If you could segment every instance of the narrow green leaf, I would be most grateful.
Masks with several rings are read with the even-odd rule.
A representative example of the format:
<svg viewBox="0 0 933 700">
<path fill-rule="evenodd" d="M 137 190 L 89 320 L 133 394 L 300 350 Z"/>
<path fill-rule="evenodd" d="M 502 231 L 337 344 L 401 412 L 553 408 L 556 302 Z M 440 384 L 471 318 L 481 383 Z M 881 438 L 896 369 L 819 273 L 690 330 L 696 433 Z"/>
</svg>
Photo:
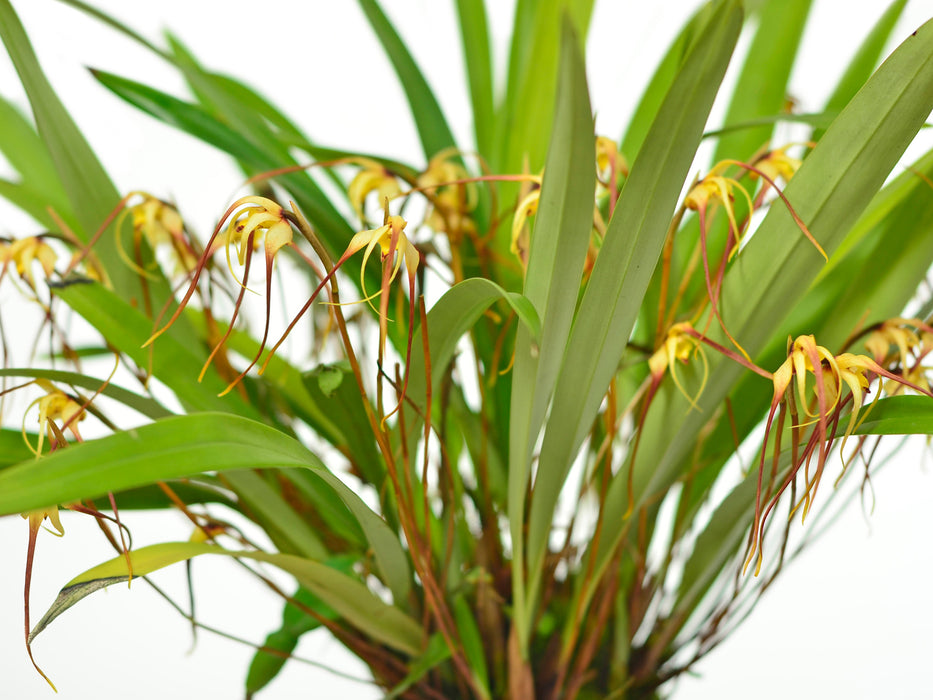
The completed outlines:
<svg viewBox="0 0 933 700">
<path fill-rule="evenodd" d="M 260 173 L 294 165 L 295 161 L 289 156 L 278 153 L 283 146 L 277 143 L 275 148 L 267 148 L 223 122 L 202 106 L 186 102 L 143 84 L 102 71 L 91 71 L 96 79 L 122 99 L 160 120 L 226 152 L 233 157 L 249 172 Z M 307 173 L 294 172 L 276 177 L 277 181 L 289 190 L 329 250 L 332 256 L 342 252 L 354 233 L 333 205 Z M 372 289 L 379 286 L 379 274 L 374 267 L 367 271 L 368 284 Z M 358 286 L 358 277 L 350 276 L 351 281 Z"/>
<path fill-rule="evenodd" d="M 419 68 L 407 49 L 404 42 L 375 0 L 357 0 L 384 49 L 394 68 L 406 95 L 420 137 L 425 158 L 429 159 L 443 149 L 456 146 L 455 140 L 435 96 Z"/>
<path fill-rule="evenodd" d="M 738 555 L 738 550 L 746 539 L 754 515 L 757 480 L 755 473 L 750 473 L 729 494 L 715 510 L 710 520 L 698 537 L 691 553 L 684 566 L 684 571 L 678 588 L 676 608 L 679 613 L 673 624 L 682 625 L 688 612 L 692 610 L 718 576 L 724 572 L 726 565 Z M 734 571 L 727 573 L 734 575 Z"/>
<path fill-rule="evenodd" d="M 719 3 L 700 37 L 695 42 L 672 85 L 625 184 L 576 317 L 561 370 L 539 460 L 529 527 L 529 571 L 537 575 L 542 565 L 555 504 L 571 464 L 590 427 L 627 344 L 643 296 L 659 256 L 682 187 L 702 135 L 702 131 L 741 28 L 742 15 L 740 2 L 729 0 Z M 613 522 L 621 522 L 623 510 Z"/>
<path fill-rule="evenodd" d="M 236 484 L 243 480 L 234 471 L 280 468 L 300 468 L 309 470 L 336 492 L 356 518 L 367 537 L 382 575 L 398 601 L 405 600 L 411 582 L 407 559 L 396 536 L 364 502 L 299 442 L 275 429 L 254 421 L 228 414 L 200 413 L 170 418 L 101 439 L 82 443 L 53 453 L 38 461 L 32 460 L 4 470 L 0 475 L 0 514 L 18 513 L 57 503 L 68 503 L 159 481 L 192 476 L 208 471 L 229 472 L 226 477 Z"/>
<path fill-rule="evenodd" d="M 491 157 L 493 169 L 500 172 L 520 172 L 526 155 L 532 172 L 538 172 L 544 164 L 552 132 L 554 114 L 552 110 L 556 97 L 562 38 L 562 15 L 566 12 L 581 41 L 585 40 L 595 0 L 519 0 L 515 12 L 506 91 L 496 119 L 497 132 L 496 151 Z"/>
<path fill-rule="evenodd" d="M 476 145 L 479 153 L 491 153 L 495 122 L 493 98 L 493 75 L 488 26 L 485 5 L 485 0 L 456 0 L 460 28 L 462 46 L 470 89 Z"/>
<path fill-rule="evenodd" d="M 263 688 L 276 677 L 287 661 L 287 655 L 294 651 L 302 635 L 321 626 L 319 621 L 291 602 L 287 602 L 284 607 L 281 627 L 267 636 L 262 646 L 254 656 L 249 667 L 245 686 L 248 696 L 254 694 Z M 335 619 L 336 613 L 316 596 L 305 588 L 299 588 L 292 597 L 295 601 L 312 610 L 326 619 Z M 346 567 L 340 566 L 342 560 L 334 558 L 327 563 L 349 575 L 353 569 L 348 560 Z M 279 654 L 271 654 L 268 650 L 276 650 Z"/>
<path fill-rule="evenodd" d="M 288 489 L 295 488 L 302 497 L 311 513 L 307 516 L 313 518 L 312 525 L 326 538 L 325 542 L 342 539 L 356 551 L 366 551 L 367 540 L 356 518 L 333 488 L 323 482 L 315 475 L 304 470 L 291 470 L 280 477 L 287 479 Z"/>
<path fill-rule="evenodd" d="M 241 511 L 239 504 L 227 495 L 228 491 L 212 484 L 205 483 L 208 477 L 202 477 L 197 480 L 169 480 L 164 482 L 187 505 L 214 503 L 223 505 L 234 511 Z M 150 485 L 114 492 L 114 496 L 120 511 L 138 510 L 173 509 L 176 505 L 158 485 Z"/>
<path fill-rule="evenodd" d="M 38 435 L 34 433 L 28 433 L 24 436 L 23 430 L 0 429 L 0 468 L 4 468 L 35 457 L 27 444 L 27 439 L 31 445 L 37 444 Z"/>
<path fill-rule="evenodd" d="M 250 141 L 242 139 L 236 131 L 218 120 L 201 106 L 189 103 L 135 81 L 102 70 L 91 70 L 92 74 L 101 84 L 123 100 L 154 117 L 226 152 L 245 164 L 258 170 L 271 168 L 274 161 Z"/>
<path fill-rule="evenodd" d="M 167 55 L 146 39 L 144 37 L 113 17 L 94 7 L 80 0 L 57 0 L 61 3 L 72 7 L 100 21 L 144 46 L 162 57 L 167 58 Z"/>
<path fill-rule="evenodd" d="M 522 561 L 524 548 L 525 497 L 531 470 L 531 457 L 556 381 L 568 334 L 570 330 L 591 232 L 595 182 L 593 125 L 584 64 L 577 36 L 566 16 L 561 37 L 560 71 L 553 131 L 539 205 L 531 237 L 524 291 L 543 321 L 538 341 L 523 327 L 517 333 L 513 371 L 509 434 L 509 464 L 508 509 L 515 560 Z M 516 575 L 512 580 L 523 655 L 528 642 L 531 602 L 524 599 L 524 576 Z"/>
<path fill-rule="evenodd" d="M 57 503 L 69 503 L 86 498 L 97 498 L 107 493 L 141 486 L 158 481 L 194 476 L 206 471 L 244 469 L 303 467 L 316 463 L 315 457 L 299 443 L 274 429 L 256 422 L 227 414 L 203 413 L 167 418 L 148 425 L 71 446 L 36 460 L 27 461 L 0 473 L 0 513 L 7 514 L 27 511 Z"/>
<path fill-rule="evenodd" d="M 469 604 L 463 596 L 456 596 L 453 601 L 453 610 L 458 632 L 462 640 L 466 657 L 472 671 L 481 696 L 481 700 L 491 698 L 486 659 L 486 644 L 481 635 L 472 611 Z"/>
<path fill-rule="evenodd" d="M 388 646 L 411 656 L 418 656 L 422 643 L 422 632 L 420 624 L 398 609 L 383 602 L 360 581 L 324 564 L 292 555 L 251 551 L 230 551 L 214 545 L 188 542 L 170 542 L 132 550 L 129 555 L 134 576 L 145 576 L 169 565 L 207 554 L 221 555 L 264 562 L 275 566 L 291 574 L 305 587 L 355 627 Z M 48 626 L 50 622 L 87 595 L 108 586 L 128 579 L 126 558 L 122 555 L 86 571 L 67 583 L 47 613 L 30 633 L 30 642 Z"/>
<path fill-rule="evenodd" d="M 782 113 L 764 116 L 742 122 L 727 124 L 717 129 L 704 132 L 703 139 L 713 138 L 737 131 L 752 129 L 763 126 L 769 126 L 777 123 L 786 122 L 807 124 L 816 128 L 825 129 L 838 115 L 838 111 L 826 111 L 817 113 Z"/>
<path fill-rule="evenodd" d="M 48 183 L 47 189 L 52 190 L 60 184 L 56 170 L 47 149 L 30 122 L 17 107 L 0 95 L 0 151 L 14 170 L 19 173 L 24 182 L 37 183 Z M 62 199 L 66 199 L 62 190 Z"/>
<path fill-rule="evenodd" d="M 373 436 L 361 394 L 349 367 L 344 365 L 330 365 L 318 367 L 301 375 L 299 382 L 311 398 L 334 424 L 338 432 L 338 438 L 333 441 L 334 445 L 345 450 L 366 482 L 381 490 L 386 476 L 384 461 Z M 322 376 L 329 376 L 332 389 L 328 392 L 321 383 Z M 340 378 L 339 384 L 334 386 L 336 376 Z"/>
<path fill-rule="evenodd" d="M 276 545 L 283 552 L 296 554 L 319 561 L 326 559 L 329 553 L 326 547 L 314 530 L 292 506 L 283 497 L 280 491 L 269 482 L 270 474 L 261 474 L 253 470 L 234 470 L 223 474 L 220 478 L 228 481 L 237 493 L 246 513 L 260 524 Z"/>
<path fill-rule="evenodd" d="M 933 434 L 933 400 L 924 396 L 907 395 L 880 399 L 864 417 L 854 433 L 862 435 L 886 435 Z"/>
<path fill-rule="evenodd" d="M 49 206 L 70 225 L 69 219 L 73 219 L 67 204 L 62 209 L 61 205 L 55 206 L 46 192 L 38 191 L 31 187 L 24 184 L 13 182 L 0 178 L 0 196 L 30 216 L 48 231 L 57 231 L 59 227 L 58 223 L 53 219 L 48 210 Z"/>
</svg>

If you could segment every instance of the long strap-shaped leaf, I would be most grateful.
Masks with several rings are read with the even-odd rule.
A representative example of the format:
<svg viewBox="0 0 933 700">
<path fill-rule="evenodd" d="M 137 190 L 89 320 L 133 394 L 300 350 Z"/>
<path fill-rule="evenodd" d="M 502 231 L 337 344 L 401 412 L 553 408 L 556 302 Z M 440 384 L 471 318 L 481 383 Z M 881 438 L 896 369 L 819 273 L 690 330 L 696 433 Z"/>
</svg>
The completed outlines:
<svg viewBox="0 0 933 700">
<path fill-rule="evenodd" d="M 221 555 L 264 562 L 275 566 L 291 574 L 305 587 L 355 627 L 388 646 L 412 656 L 417 656 L 421 652 L 422 632 L 420 624 L 400 610 L 384 602 L 367 588 L 361 581 L 325 564 L 293 555 L 252 551 L 231 551 L 215 545 L 189 542 L 170 542 L 145 547 L 130 553 L 134 576 L 145 576 L 169 565 L 207 554 Z M 30 634 L 30 642 L 53 620 L 84 597 L 107 586 L 127 580 L 128 576 L 125 556 L 118 556 L 81 574 L 66 584 L 49 610 Z"/>
<path fill-rule="evenodd" d="M 903 153 L 933 107 L 933 22 L 927 22 L 895 51 L 835 121 L 785 189 L 786 195 L 828 254 L 833 253 Z M 769 342 L 777 325 L 790 313 L 823 266 L 823 260 L 803 236 L 785 207 L 773 208 L 725 277 L 720 306 L 729 329 L 751 354 L 756 354 Z M 696 435 L 743 371 L 739 365 L 711 356 L 709 379 L 695 411 L 678 392 L 660 393 L 647 417 L 635 471 L 635 501 L 647 494 L 664 491 L 675 479 Z M 604 517 L 613 523 L 623 516 L 628 498 L 624 479 L 615 479 L 606 501 Z M 600 542 L 598 557 L 603 564 L 615 545 L 609 541 Z M 728 343 L 716 327 L 709 332 L 712 339 Z"/>
<path fill-rule="evenodd" d="M 267 468 L 308 468 L 334 490 L 357 520 L 366 535 L 382 575 L 400 603 L 411 584 L 407 559 L 398 540 L 381 519 L 364 504 L 362 500 L 327 469 L 319 459 L 296 440 L 261 423 L 227 414 L 202 413 L 170 418 L 101 439 L 87 442 L 58 451 L 38 461 L 31 460 L 4 470 L 0 475 L 0 514 L 15 514 L 58 503 L 68 503 L 158 481 L 192 476 L 207 471 L 231 472 Z"/>
<path fill-rule="evenodd" d="M 458 13 L 463 51 L 469 83 L 476 143 L 478 153 L 491 153 L 495 125 L 494 116 L 492 61 L 487 19 L 484 0 L 457 0 L 456 4 Z"/>
<path fill-rule="evenodd" d="M 643 295 L 656 264 L 680 192 L 741 27 L 742 15 L 740 3 L 734 0 L 720 2 L 701 37 L 694 44 L 670 90 L 647 137 L 624 188 L 595 265 L 574 324 L 557 385 L 540 457 L 531 510 L 528 558 L 530 576 L 540 572 L 557 497 L 575 455 L 589 429 L 626 346 Z"/>
<path fill-rule="evenodd" d="M 593 124 L 586 84 L 585 69 L 576 34 L 565 17 L 562 45 L 555 126 L 548 155 L 539 207 L 531 239 L 524 293 L 537 310 L 542 322 L 541 337 L 536 342 L 526 328 L 520 328 L 517 335 L 513 373 L 510 417 L 508 509 L 515 560 L 522 561 L 525 513 L 525 495 L 529 481 L 532 449 L 539 433 L 556 380 L 572 320 L 591 231 L 595 181 Z M 513 578 L 516 617 L 521 620 L 519 636 L 527 632 L 529 608 L 525 606 L 523 577 L 518 570 Z"/>
</svg>

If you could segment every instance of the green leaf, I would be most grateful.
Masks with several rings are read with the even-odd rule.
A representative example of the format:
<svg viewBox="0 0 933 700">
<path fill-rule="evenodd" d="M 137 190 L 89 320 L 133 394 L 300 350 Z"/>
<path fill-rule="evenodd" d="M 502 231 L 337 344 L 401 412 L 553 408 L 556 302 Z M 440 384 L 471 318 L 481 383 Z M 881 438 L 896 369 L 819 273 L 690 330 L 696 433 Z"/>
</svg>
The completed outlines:
<svg viewBox="0 0 933 700">
<path fill-rule="evenodd" d="M 0 513 L 7 514 L 31 510 L 57 503 L 68 503 L 163 480 L 194 476 L 205 471 L 281 467 L 304 467 L 317 461 L 300 443 L 272 428 L 250 420 L 226 414 L 203 413 L 187 416 L 176 416 L 100 439 L 87 441 L 5 470 L 0 477 Z"/>
<path fill-rule="evenodd" d="M 299 385 L 303 387 L 310 398 L 334 425 L 338 434 L 333 444 L 345 451 L 366 482 L 381 490 L 386 476 L 385 466 L 371 429 L 364 402 L 349 366 L 343 364 L 323 365 L 300 375 Z"/>
<path fill-rule="evenodd" d="M 67 207 L 63 208 L 54 205 L 46 192 L 38 191 L 27 185 L 10 181 L 0 178 L 0 196 L 20 209 L 49 231 L 56 231 L 60 228 L 58 223 L 53 219 L 48 210 L 50 206 L 60 216 L 65 220 L 68 225 L 72 226 L 73 219 Z"/>
<path fill-rule="evenodd" d="M 27 440 L 33 445 L 37 444 L 38 435 L 34 433 L 24 434 L 22 430 L 0 429 L 0 469 L 34 458 L 34 455 L 27 445 Z"/>
<path fill-rule="evenodd" d="M 688 612 L 693 608 L 717 577 L 723 573 L 727 564 L 737 555 L 737 551 L 745 540 L 754 516 L 757 481 L 756 472 L 751 471 L 728 495 L 718 506 L 697 539 L 690 556 L 685 563 L 682 579 L 678 587 L 676 608 L 678 612 L 673 624 L 682 625 Z"/>
<path fill-rule="evenodd" d="M 707 139 L 720 136 L 734 132 L 785 122 L 807 124 L 816 128 L 825 129 L 838 115 L 838 110 L 815 113 L 792 113 L 784 112 L 760 117 L 741 122 L 727 124 L 717 129 L 704 132 L 703 138 Z"/>
<path fill-rule="evenodd" d="M 106 24 L 119 32 L 132 39 L 164 58 L 168 58 L 168 56 L 141 35 L 117 20 L 113 17 L 94 7 L 80 0 L 57 0 L 61 3 L 72 7 Z"/>
<path fill-rule="evenodd" d="M 485 0 L 456 0 L 461 35 L 461 41 L 469 83 L 476 145 L 479 153 L 491 153 L 495 124 L 493 96 L 493 76 L 488 26 L 485 5 Z"/>
<path fill-rule="evenodd" d="M 37 183 L 48 183 L 44 189 L 51 191 L 58 189 L 62 200 L 67 201 L 61 188 L 57 173 L 48 150 L 31 123 L 13 103 L 0 96 L 0 151 L 14 170 L 19 173 L 24 182 Z"/>
<path fill-rule="evenodd" d="M 457 629 L 464 647 L 464 651 L 478 689 L 482 698 L 491 698 L 486 660 L 486 644 L 482 637 L 469 604 L 463 596 L 456 596 L 453 601 L 453 610 Z"/>
<path fill-rule="evenodd" d="M 270 481 L 278 474 L 262 473 L 253 470 L 244 469 L 227 471 L 219 477 L 222 481 L 226 480 L 234 488 L 242 504 L 242 510 L 250 517 L 261 525 L 280 551 L 296 554 L 319 561 L 326 559 L 329 553 L 327 548 L 313 528 L 282 494 L 279 488 Z"/>
<path fill-rule="evenodd" d="M 263 144 L 254 142 L 252 135 L 238 131 L 219 119 L 202 106 L 189 103 L 143 84 L 102 71 L 94 70 L 93 74 L 98 81 L 122 99 L 163 122 L 218 148 L 232 156 L 249 172 L 260 173 L 294 165 L 295 161 L 280 151 L 284 147 L 277 142 L 274 148 L 267 148 Z M 291 192 L 333 257 L 342 252 L 354 233 L 330 201 L 307 173 L 294 172 L 276 177 L 277 181 Z M 367 284 L 374 288 L 379 286 L 379 274 L 374 267 L 367 271 Z M 350 275 L 350 281 L 359 287 L 358 277 Z"/>
<path fill-rule="evenodd" d="M 169 542 L 132 550 L 129 555 L 134 576 L 145 576 L 164 567 L 202 555 L 211 554 L 258 561 L 271 564 L 294 576 L 300 584 L 309 590 L 355 627 L 379 642 L 410 656 L 418 656 L 422 645 L 422 632 L 420 624 L 398 609 L 385 603 L 369 590 L 364 583 L 325 564 L 292 555 L 251 551 L 230 551 L 215 545 L 187 542 Z M 47 627 L 49 623 L 81 599 L 96 591 L 129 578 L 125 557 L 121 555 L 84 572 L 67 583 L 49 610 L 30 633 L 30 642 Z"/>
<path fill-rule="evenodd" d="M 192 476 L 208 471 L 227 472 L 227 477 L 236 487 L 237 470 L 256 470 L 276 468 L 300 468 L 310 470 L 337 494 L 356 518 L 367 538 L 382 576 L 398 601 L 406 600 L 411 581 L 407 559 L 396 536 L 359 497 L 328 470 L 315 455 L 291 437 L 260 423 L 229 414 L 201 413 L 170 418 L 101 439 L 82 443 L 53 453 L 41 459 L 22 463 L 0 472 L 0 514 L 18 513 L 58 503 L 68 503 L 163 480 Z"/>
<path fill-rule="evenodd" d="M 497 135 L 497 148 L 491 163 L 494 170 L 501 172 L 520 172 L 526 153 L 531 171 L 538 172 L 543 165 L 553 130 L 553 115 L 552 108 L 555 103 L 562 46 L 562 16 L 565 12 L 581 40 L 585 39 L 595 0 L 519 0 L 515 11 L 506 92 L 496 117 Z"/>
<path fill-rule="evenodd" d="M 197 480 L 171 480 L 163 482 L 187 505 L 214 503 L 223 505 L 234 511 L 241 511 L 240 505 L 228 495 L 228 491 L 207 482 L 210 477 L 201 477 Z M 166 509 L 175 508 L 175 503 L 158 485 L 150 485 L 114 492 L 114 496 L 120 511 Z"/>
<path fill-rule="evenodd" d="M 880 399 L 865 414 L 854 433 L 861 435 L 886 435 L 933 434 L 933 400 L 924 396 L 906 395 Z"/>
<path fill-rule="evenodd" d="M 577 37 L 569 20 L 565 17 L 561 39 L 561 57 L 554 126 L 535 224 L 531 236 L 524 292 L 542 319 L 540 340 L 536 340 L 524 327 L 517 334 L 513 371 L 509 435 L 509 465 L 508 510 L 515 560 L 522 561 L 524 548 L 525 497 L 530 475 L 532 453 L 555 385 L 568 334 L 570 330 L 591 232 L 595 182 L 593 125 L 584 64 Z M 512 579 L 519 633 L 524 655 L 531 623 L 530 602 L 524 599 L 524 576 L 516 575 Z"/>
<path fill-rule="evenodd" d="M 114 74 L 99 70 L 91 70 L 93 75 L 101 84 L 123 100 L 163 122 L 200 139 L 228 153 L 246 165 L 257 170 L 270 169 L 275 161 L 250 141 L 242 138 L 235 130 L 218 120 L 201 106 L 189 103 L 150 87 Z"/>
<path fill-rule="evenodd" d="M 287 656 L 294 651 L 302 635 L 319 627 L 322 623 L 291 602 L 287 602 L 284 607 L 281 627 L 267 636 L 261 647 L 254 656 L 250 664 L 245 685 L 248 696 L 256 693 L 273 680 L 288 660 Z M 323 618 L 332 620 L 336 618 L 336 613 L 316 596 L 305 588 L 299 588 L 292 597 L 295 601 L 319 614 Z M 351 562 L 347 559 L 345 567 L 340 565 L 344 560 L 334 559 L 327 563 L 347 574 L 352 572 Z M 275 654 L 270 649 L 280 653 Z"/>
<path fill-rule="evenodd" d="M 626 181 L 577 314 L 561 370 L 540 455 L 529 528 L 529 571 L 540 572 L 556 500 L 571 464 L 592 422 L 626 347 L 642 299 L 659 256 L 682 187 L 702 135 L 702 131 L 741 28 L 742 16 L 740 2 L 729 0 L 719 3 L 678 73 Z M 624 509 L 610 522 L 621 522 Z M 604 536 L 599 544 L 613 539 Z"/>
<path fill-rule="evenodd" d="M 400 37 L 380 7 L 376 0 L 357 0 L 384 49 L 394 68 L 406 95 L 426 159 L 430 158 L 445 148 L 456 147 L 456 142 L 432 90 Z"/>
</svg>

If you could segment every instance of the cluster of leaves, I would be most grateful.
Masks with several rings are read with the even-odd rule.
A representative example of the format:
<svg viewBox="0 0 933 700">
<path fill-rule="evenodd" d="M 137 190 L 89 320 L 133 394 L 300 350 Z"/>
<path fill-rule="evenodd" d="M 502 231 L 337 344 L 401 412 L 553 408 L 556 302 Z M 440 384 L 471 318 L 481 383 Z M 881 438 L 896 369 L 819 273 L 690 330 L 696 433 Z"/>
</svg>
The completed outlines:
<svg viewBox="0 0 933 700">
<path fill-rule="evenodd" d="M 876 434 L 933 432 L 933 412 L 922 395 L 932 396 L 922 364 L 933 343 L 928 303 L 910 319 L 899 318 L 933 261 L 927 243 L 933 217 L 933 152 L 883 185 L 933 107 L 933 24 L 920 28 L 872 75 L 905 2 L 895 0 L 862 45 L 820 116 L 786 111 L 786 89 L 810 0 L 768 0 L 755 4 L 758 26 L 720 133 L 703 132 L 745 19 L 740 0 L 713 0 L 691 17 L 666 53 L 621 140 L 595 136 L 581 51 L 593 1 L 518 2 L 504 98 L 496 102 L 484 2 L 457 1 L 475 124 L 475 151 L 457 143 L 425 79 L 376 0 L 358 0 L 402 81 L 422 141 L 425 166 L 321 147 L 257 92 L 228 76 L 209 71 L 173 36 L 165 50 L 77 0 L 67 0 L 146 46 L 181 71 L 195 100 L 187 101 L 117 75 L 95 72 L 101 84 L 140 109 L 232 155 L 256 192 L 231 204 L 203 244 L 171 204 L 141 191 L 121 197 L 45 79 L 9 0 L 0 0 L 0 33 L 29 96 L 36 126 L 0 100 L 1 148 L 21 180 L 1 183 L 0 193 L 33 217 L 45 231 L 0 243 L 1 274 L 41 309 L 56 365 L 14 368 L 5 340 L 3 376 L 29 380 L 4 391 L 38 389 L 39 432 L 1 431 L 0 512 L 29 514 L 29 579 L 38 530 L 47 517 L 60 532 L 59 506 L 97 517 L 119 556 L 73 579 L 27 640 L 78 599 L 104 586 L 210 553 L 276 567 L 292 574 L 300 587 L 285 598 L 283 624 L 258 651 L 245 684 L 256 693 L 278 673 L 303 634 L 323 626 L 365 662 L 390 697 L 644 697 L 689 668 L 733 629 L 790 558 L 788 526 L 776 548 L 764 542 L 778 506 L 809 513 L 834 443 L 869 464 Z M 175 507 L 193 524 L 193 540 L 133 549 L 120 511 Z M 762 423 L 758 462 L 709 515 L 711 488 Z M 254 254 L 263 246 L 265 323 L 257 340 L 242 321 Z M 76 349 L 60 318 L 68 313 L 82 317 L 97 333 L 97 343 Z M 769 145 L 777 121 L 809 124 L 811 135 L 798 145 Z M 122 430 L 97 400 L 102 395 L 141 414 L 144 424 Z M 222 508 L 255 522 L 277 549 L 265 552 L 245 537 Z M 714 164 L 681 194 L 703 139 L 715 139 Z M 297 310 L 273 291 L 275 274 L 290 275 L 289 290 L 308 289 Z M 273 297 L 293 318 L 270 345 Z M 112 435 L 84 442 L 77 426 L 90 415 Z M 299 333 L 312 337 L 309 360 L 282 344 Z M 110 354 L 116 367 L 106 378 L 81 369 Z M 156 399 L 155 380 L 173 394 L 177 412 Z M 658 518 L 665 501 L 673 506 L 673 522 Z M 111 516 L 93 504 L 106 494 Z"/>
</svg>

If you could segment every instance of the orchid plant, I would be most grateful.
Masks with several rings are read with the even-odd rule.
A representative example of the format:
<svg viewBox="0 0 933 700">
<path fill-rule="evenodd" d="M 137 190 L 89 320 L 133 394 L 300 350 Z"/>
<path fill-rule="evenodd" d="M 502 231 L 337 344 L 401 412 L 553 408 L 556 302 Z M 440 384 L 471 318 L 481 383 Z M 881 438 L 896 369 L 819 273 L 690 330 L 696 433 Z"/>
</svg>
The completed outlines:
<svg viewBox="0 0 933 700">
<path fill-rule="evenodd" d="M 113 73 L 94 72 L 100 83 L 129 104 L 228 153 L 243 170 L 249 194 L 217 205 L 217 227 L 202 239 L 163 193 L 118 192 L 48 82 L 9 0 L 0 0 L 0 35 L 30 99 L 33 120 L 0 99 L 0 147 L 20 179 L 0 182 L 0 194 L 34 218 L 38 227 L 0 240 L 0 284 L 14 287 L 35 315 L 50 350 L 3 336 L 3 400 L 28 396 L 25 416 L 4 411 L 0 456 L 0 513 L 27 518 L 26 651 L 41 675 L 30 644 L 58 615 L 95 590 L 120 582 L 143 584 L 159 569 L 211 554 L 231 558 L 281 596 L 285 623 L 258 646 L 245 680 L 248 697 L 260 692 L 289 661 L 301 636 L 322 627 L 364 663 L 388 698 L 654 698 L 722 641 L 810 539 L 792 519 L 832 517 L 850 493 L 869 483 L 877 443 L 884 434 L 933 434 L 933 396 L 924 360 L 933 347 L 933 298 L 918 291 L 932 262 L 933 151 L 904 167 L 899 161 L 933 109 L 933 22 L 918 28 L 876 69 L 906 0 L 891 1 L 819 114 L 800 114 L 786 101 L 787 83 L 811 0 L 710 0 L 688 19 L 658 67 L 627 128 L 614 135 L 594 135 L 583 53 L 593 0 L 518 2 L 503 96 L 497 100 L 484 0 L 457 0 L 475 140 L 458 144 L 425 78 L 376 0 L 359 0 L 406 92 L 424 149 L 409 162 L 320 146 L 259 92 L 232 77 L 208 70 L 171 34 L 164 48 L 79 0 L 62 0 L 110 24 L 178 69 L 191 91 L 184 99 Z M 41 560 L 43 521 L 61 535 L 70 513 L 96 519 L 116 555 L 72 579 L 37 623 L 30 607 L 30 581 Z M 173 509 L 190 523 L 191 540 L 133 547 L 134 510 Z M 756 27 L 720 129 L 704 131 L 742 28 L 751 17 Z M 801 124 L 807 135 L 792 143 L 773 142 L 780 122 Z M 286 591 L 263 568 L 276 566 L 295 580 Z M 75 317 L 93 331 L 91 342 L 73 336 Z M 135 411 L 136 422 L 112 415 L 114 403 Z M 203 625 L 194 608 L 176 604 L 194 627 Z M 270 545 L 255 541 L 245 523 L 264 532 Z M 713 144 L 710 162 L 696 160 L 704 143 Z"/>
</svg>

